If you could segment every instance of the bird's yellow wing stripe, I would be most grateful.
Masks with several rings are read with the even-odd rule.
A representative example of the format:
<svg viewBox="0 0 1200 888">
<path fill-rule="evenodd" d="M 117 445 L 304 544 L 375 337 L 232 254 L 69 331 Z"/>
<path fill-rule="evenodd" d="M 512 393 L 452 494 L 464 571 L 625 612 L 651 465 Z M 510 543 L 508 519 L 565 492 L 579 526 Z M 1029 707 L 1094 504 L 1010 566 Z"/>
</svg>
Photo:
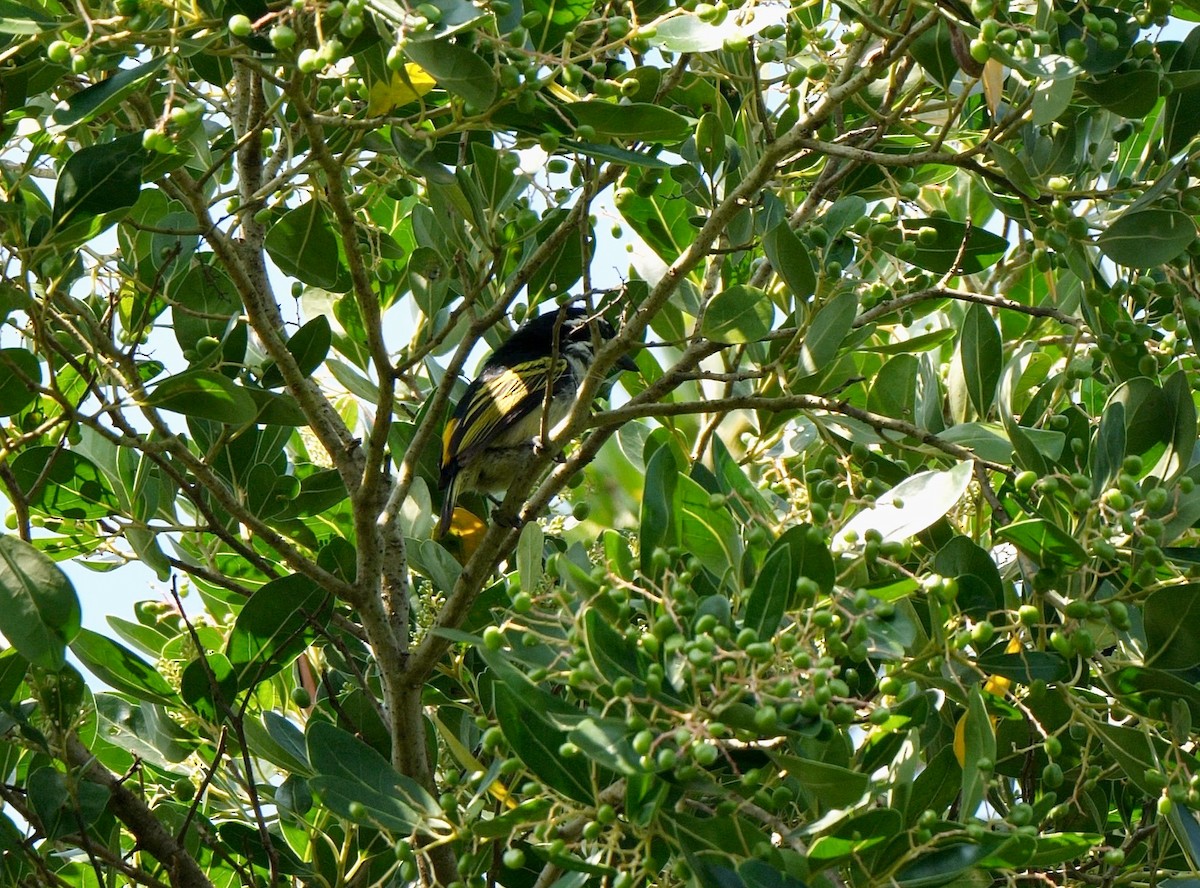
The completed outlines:
<svg viewBox="0 0 1200 888">
<path fill-rule="evenodd" d="M 459 406 L 455 416 L 447 424 L 443 438 L 443 464 L 448 463 L 454 456 L 465 452 L 477 445 L 482 444 L 536 408 L 545 395 L 546 387 L 550 383 L 548 373 L 551 363 L 548 357 L 522 363 L 518 368 L 506 369 L 498 374 L 480 379 L 477 386 L 465 396 L 469 400 Z M 555 362 L 555 372 L 562 372 L 566 366 L 565 360 L 560 359 Z"/>
</svg>

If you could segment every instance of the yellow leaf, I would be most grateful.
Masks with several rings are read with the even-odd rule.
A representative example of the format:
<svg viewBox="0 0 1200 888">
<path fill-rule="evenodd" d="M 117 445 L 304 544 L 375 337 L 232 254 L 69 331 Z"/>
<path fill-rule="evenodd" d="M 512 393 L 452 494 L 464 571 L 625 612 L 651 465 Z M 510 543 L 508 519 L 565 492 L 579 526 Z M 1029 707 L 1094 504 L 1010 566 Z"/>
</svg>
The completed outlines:
<svg viewBox="0 0 1200 888">
<path fill-rule="evenodd" d="M 369 96 L 368 116 L 380 116 L 422 97 L 434 88 L 436 81 L 420 66 L 412 62 L 406 63 L 403 70 L 394 72 L 390 81 L 381 80 L 372 85 Z"/>
<path fill-rule="evenodd" d="M 999 108 L 1003 95 L 1004 67 L 1002 63 L 995 59 L 989 59 L 985 64 L 982 76 L 982 83 L 986 102 L 992 115 L 995 116 Z"/>
</svg>

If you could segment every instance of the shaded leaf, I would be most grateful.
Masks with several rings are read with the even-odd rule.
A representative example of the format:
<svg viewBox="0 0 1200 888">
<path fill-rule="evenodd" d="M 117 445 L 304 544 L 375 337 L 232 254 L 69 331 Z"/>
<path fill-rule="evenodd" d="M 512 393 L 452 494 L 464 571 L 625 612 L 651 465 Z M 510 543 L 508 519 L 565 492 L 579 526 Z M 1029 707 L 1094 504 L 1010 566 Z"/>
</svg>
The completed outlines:
<svg viewBox="0 0 1200 888">
<path fill-rule="evenodd" d="M 802 377 L 814 376 L 824 371 L 834 360 L 852 326 L 858 307 L 857 296 L 852 292 L 845 292 L 826 303 L 813 317 L 807 329 L 797 362 L 797 368 Z"/>
<path fill-rule="evenodd" d="M 323 805 L 342 817 L 403 834 L 418 831 L 429 835 L 443 825 L 436 801 L 416 782 L 396 772 L 387 761 L 368 745 L 350 734 L 325 721 L 316 720 L 310 723 L 306 737 L 308 759 L 317 775 L 310 779 L 310 786 L 320 797 Z"/>
<path fill-rule="evenodd" d="M 322 314 L 313 318 L 300 327 L 287 341 L 287 349 L 295 359 L 301 373 L 306 376 L 310 375 L 324 362 L 332 342 L 332 331 L 328 317 Z M 273 364 L 263 373 L 262 384 L 266 389 L 283 385 L 283 377 L 277 366 Z"/>
<path fill-rule="evenodd" d="M 81 630 L 81 608 L 73 586 L 64 573 L 45 555 L 29 544 L 14 536 L 0 534 L 0 630 L 12 646 L 28 661 L 48 670 L 58 671 L 65 665 L 65 648 Z"/>
<path fill-rule="evenodd" d="M 338 240 L 326 209 L 318 200 L 311 200 L 289 211 L 271 225 L 265 239 L 265 247 L 274 262 L 284 273 L 312 286 L 336 292 L 343 292 L 350 287 L 349 270 L 340 252 Z"/>
<path fill-rule="evenodd" d="M 1003 365 L 1002 343 L 999 330 L 986 307 L 977 303 L 969 306 L 964 319 L 960 342 L 959 353 L 968 394 L 979 416 L 986 417 L 994 400 Z"/>
<path fill-rule="evenodd" d="M 744 627 L 755 630 L 759 639 L 770 638 L 778 627 L 793 593 L 794 584 L 789 547 L 776 547 L 769 553 L 759 572 L 747 601 L 742 621 Z"/>
<path fill-rule="evenodd" d="M 117 71 L 109 77 L 72 95 L 53 112 L 52 118 L 57 125 L 65 127 L 93 118 L 114 108 L 127 96 L 143 88 L 166 63 L 168 56 L 164 54 L 133 68 Z"/>
<path fill-rule="evenodd" d="M 763 249 L 772 265 L 791 292 L 791 296 L 797 300 L 805 300 L 816 291 L 816 277 L 812 260 L 803 244 L 785 220 L 772 228 L 763 238 Z"/>
<path fill-rule="evenodd" d="M 297 573 L 272 580 L 255 591 L 242 607 L 229 637 L 226 652 L 240 689 L 245 690 L 273 675 L 293 661 L 312 641 L 316 634 L 315 627 L 326 625 L 332 612 L 333 597 L 309 578 Z"/>
<path fill-rule="evenodd" d="M 938 273 L 950 272 L 961 255 L 957 271 L 966 274 L 978 273 L 998 261 L 1008 249 L 1008 242 L 1004 238 L 989 231 L 946 218 L 902 219 L 903 234 L 895 230 L 879 244 L 884 250 L 894 255 L 902 243 L 911 244 L 915 249 L 908 261 L 921 268 Z M 932 237 L 922 236 L 922 229 L 930 229 L 934 233 Z"/>
<path fill-rule="evenodd" d="M 1143 613 L 1147 650 L 1147 664 L 1160 669 L 1189 669 L 1200 664 L 1200 636 L 1195 632 L 1196 620 L 1200 620 L 1200 584 L 1191 583 L 1165 588 L 1155 592 L 1146 600 Z"/>
<path fill-rule="evenodd" d="M 238 425 L 253 422 L 258 414 L 258 405 L 245 388 L 237 385 L 222 374 L 207 370 L 193 370 L 163 380 L 149 394 L 144 402 L 146 406 L 232 425 Z"/>
<path fill-rule="evenodd" d="M 712 300 L 704 316 L 701 334 L 711 340 L 718 342 L 740 343 L 761 340 L 770 332 L 774 311 L 771 301 L 762 290 L 744 285 L 736 285 L 717 294 Z"/>
<path fill-rule="evenodd" d="M 146 158 L 141 135 L 128 135 L 109 142 L 82 148 L 70 157 L 63 166 L 56 185 L 53 215 L 54 222 L 61 227 L 84 217 L 103 214 L 133 206 L 141 189 L 141 174 Z"/>
<path fill-rule="evenodd" d="M 85 628 L 80 630 L 70 645 L 71 651 L 92 674 L 116 690 L 138 699 L 166 706 L 179 705 L 178 695 L 156 668 L 147 663 L 136 654 L 116 641 Z"/>
<path fill-rule="evenodd" d="M 0 416 L 11 416 L 23 410 L 37 399 L 38 393 L 36 387 L 41 381 L 41 365 L 36 355 L 23 348 L 0 348 Z"/>
<path fill-rule="evenodd" d="M 40 446 L 26 449 L 11 463 L 13 475 L 31 507 L 44 514 L 62 518 L 81 520 L 101 518 L 121 511 L 120 501 L 113 491 L 107 478 L 95 464 L 80 453 L 51 446 Z"/>
</svg>

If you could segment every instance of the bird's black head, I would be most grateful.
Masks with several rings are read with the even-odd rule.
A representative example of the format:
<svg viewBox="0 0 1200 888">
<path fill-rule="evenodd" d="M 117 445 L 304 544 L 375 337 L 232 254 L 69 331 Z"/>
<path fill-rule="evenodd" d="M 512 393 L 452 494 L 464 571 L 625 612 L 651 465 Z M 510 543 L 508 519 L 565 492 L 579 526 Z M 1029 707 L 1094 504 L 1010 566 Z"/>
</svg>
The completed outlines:
<svg viewBox="0 0 1200 888">
<path fill-rule="evenodd" d="M 592 340 L 592 326 L 589 313 L 582 307 L 575 306 L 547 312 L 525 322 L 493 354 L 487 361 L 488 366 L 510 366 L 550 354 L 554 347 L 556 326 L 560 352 L 567 344 L 576 343 L 590 344 Z M 615 330 L 609 322 L 601 318 L 595 320 L 596 329 L 602 342 L 615 337 Z"/>
</svg>

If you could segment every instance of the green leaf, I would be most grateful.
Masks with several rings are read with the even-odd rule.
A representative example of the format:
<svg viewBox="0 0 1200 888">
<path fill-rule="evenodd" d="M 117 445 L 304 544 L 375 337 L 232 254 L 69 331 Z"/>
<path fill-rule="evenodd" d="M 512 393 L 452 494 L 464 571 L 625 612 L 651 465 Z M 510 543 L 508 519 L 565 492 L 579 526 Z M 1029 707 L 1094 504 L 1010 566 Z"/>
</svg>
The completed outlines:
<svg viewBox="0 0 1200 888">
<path fill-rule="evenodd" d="M 1190 669 L 1200 664 L 1200 637 L 1194 630 L 1195 620 L 1200 619 L 1200 584 L 1190 583 L 1165 588 L 1155 592 L 1146 600 L 1143 615 L 1146 638 L 1146 663 L 1159 669 L 1174 670 Z"/>
<path fill-rule="evenodd" d="M 516 552 L 516 560 L 521 589 L 532 591 L 538 589 L 542 580 L 544 568 L 544 555 L 545 539 L 541 525 L 536 522 L 531 522 L 521 529 Z"/>
<path fill-rule="evenodd" d="M 1163 115 L 1163 142 L 1167 156 L 1172 157 L 1182 151 L 1200 131 L 1200 107 L 1197 102 L 1200 97 L 1200 86 L 1174 90 L 1166 99 Z M 1194 27 L 1171 59 L 1170 70 L 1175 73 L 1200 69 L 1200 27 Z"/>
<path fill-rule="evenodd" d="M 195 349 L 199 339 L 206 337 L 225 339 L 243 309 L 236 286 L 223 269 L 211 263 L 198 263 L 189 269 L 171 289 L 171 323 L 176 341 L 182 350 Z M 234 358 L 239 360 L 243 356 L 239 355 Z"/>
<path fill-rule="evenodd" d="M 611 622 L 597 608 L 589 608 L 584 614 L 584 625 L 586 649 L 599 674 L 610 683 L 625 677 L 633 678 L 635 689 L 644 687 L 645 664 L 641 660 L 637 647 L 612 626 Z"/>
<path fill-rule="evenodd" d="M 0 34 L 28 36 L 38 34 L 45 30 L 58 27 L 55 21 L 47 17 L 37 8 L 28 3 L 9 0 L 1 0 L 0 5 Z"/>
<path fill-rule="evenodd" d="M 830 833 L 817 837 L 810 848 L 809 859 L 826 866 L 861 855 L 872 848 L 878 848 L 894 839 L 902 828 L 902 821 L 898 812 L 889 808 L 880 808 L 843 818 Z M 818 797 L 823 803 L 825 785 L 821 787 Z"/>
<path fill-rule="evenodd" d="M 530 39 L 534 47 L 540 51 L 553 53 L 561 46 L 566 35 L 588 16 L 593 7 L 589 0 L 524 0 L 524 7 L 527 12 L 531 11 L 540 13 L 542 18 L 540 24 L 530 30 Z"/>
<path fill-rule="evenodd" d="M 1173 480 L 1189 467 L 1197 441 L 1197 413 L 1186 374 L 1182 370 L 1178 370 L 1168 378 L 1162 390 L 1166 408 L 1161 420 L 1170 430 L 1167 436 L 1168 447 L 1149 473 L 1165 482 Z"/>
<path fill-rule="evenodd" d="M 11 416 L 23 410 L 36 400 L 38 396 L 36 387 L 42 380 L 40 363 L 36 355 L 23 348 L 0 348 L 0 416 Z"/>
<path fill-rule="evenodd" d="M 1124 404 L 1119 400 L 1111 400 L 1104 409 L 1099 422 L 1090 455 L 1091 481 L 1090 492 L 1093 497 L 1098 496 L 1116 477 L 1126 453 L 1126 425 Z"/>
<path fill-rule="evenodd" d="M 695 239 L 696 230 L 688 221 L 691 211 L 686 201 L 681 198 L 680 186 L 672 180 L 664 183 L 648 198 L 638 195 L 635 187 L 642 174 L 638 171 L 625 176 L 626 186 L 618 189 L 614 195 L 614 202 L 622 217 L 658 256 L 668 263 L 674 262 Z"/>
<path fill-rule="evenodd" d="M 1149 797 L 1161 794 L 1162 786 L 1146 778 L 1147 772 L 1164 772 L 1168 745 L 1162 738 L 1149 734 L 1142 729 L 1110 724 L 1089 718 L 1085 723 L 1088 729 L 1102 740 L 1104 748 L 1118 764 L 1130 782 Z"/>
<path fill-rule="evenodd" d="M 1081 81 L 1079 85 L 1080 91 L 1106 109 L 1120 116 L 1130 118 L 1144 118 L 1155 106 L 1159 99 L 1160 73 L 1155 70 L 1141 70 L 1124 73 L 1114 74 L 1096 81 Z"/>
<path fill-rule="evenodd" d="M 267 711 L 262 714 L 261 721 L 250 717 L 245 722 L 249 745 L 260 752 L 268 759 L 291 773 L 308 777 L 315 773 L 309 763 L 305 736 L 296 724 L 278 712 Z"/>
<path fill-rule="evenodd" d="M 1040 566 L 1060 565 L 1069 570 L 1082 566 L 1087 560 L 1086 552 L 1074 537 L 1046 519 L 1036 518 L 1015 522 L 1000 529 L 997 533 L 998 537 L 1011 543 L 1031 558 Z"/>
<path fill-rule="evenodd" d="M 969 306 L 964 317 L 959 353 L 968 394 L 979 416 L 986 417 L 992 405 L 1003 366 L 1003 354 L 1000 333 L 989 311 L 982 305 L 976 303 Z"/>
<path fill-rule="evenodd" d="M 957 270 L 965 275 L 978 273 L 998 261 L 1008 249 L 1009 245 L 1006 239 L 989 231 L 949 219 L 937 217 L 902 220 L 903 232 L 893 231 L 879 243 L 882 249 L 894 255 L 902 243 L 910 244 L 916 249 L 908 261 L 918 267 L 941 274 L 951 271 L 961 255 Z M 932 237 L 922 234 L 922 229 L 932 229 Z"/>
<path fill-rule="evenodd" d="M 492 65 L 466 47 L 446 40 L 410 40 L 405 48 L 406 55 L 437 80 L 438 85 L 474 106 L 477 111 L 484 111 L 492 105 L 497 96 L 498 84 Z"/>
<path fill-rule="evenodd" d="M 541 797 L 528 799 L 513 809 L 487 820 L 480 820 L 472 825 L 472 834 L 484 839 L 492 839 L 512 836 L 521 825 L 545 820 L 554 804 L 549 798 Z"/>
<path fill-rule="evenodd" d="M 262 425 L 271 425 L 293 427 L 302 427 L 308 425 L 308 420 L 296 399 L 289 394 L 248 386 L 243 389 L 253 400 L 256 406 L 255 422 Z M 281 508 L 287 507 L 279 502 Z"/>
<path fill-rule="evenodd" d="M 327 210 L 319 200 L 311 200 L 300 206 L 290 210 L 272 224 L 265 238 L 265 249 L 282 272 L 314 287 L 335 292 L 345 292 L 351 285 L 348 268 L 339 248 L 339 242 Z"/>
<path fill-rule="evenodd" d="M 871 787 L 870 775 L 825 762 L 777 752 L 770 755 L 773 760 L 790 775 L 798 779 L 805 789 L 820 800 L 822 808 L 848 808 L 860 801 Z M 883 838 L 891 838 L 884 833 Z"/>
<path fill-rule="evenodd" d="M 207 370 L 193 370 L 165 379 L 150 392 L 143 404 L 147 406 L 231 425 L 239 425 L 253 422 L 258 414 L 258 405 L 244 387 L 237 385 L 222 374 Z"/>
<path fill-rule="evenodd" d="M 772 266 L 789 289 L 794 300 L 806 300 L 816 291 L 816 276 L 811 257 L 801 241 L 792 230 L 788 222 L 784 221 L 773 227 L 763 238 L 763 248 Z"/>
<path fill-rule="evenodd" d="M 202 654 L 191 660 L 184 669 L 180 681 L 180 694 L 185 702 L 204 718 L 212 722 L 224 723 L 233 715 L 238 686 L 232 665 L 223 653 L 211 653 L 206 655 Z"/>
<path fill-rule="evenodd" d="M 327 624 L 332 613 L 333 597 L 309 578 L 297 573 L 272 580 L 255 591 L 242 607 L 230 634 L 225 653 L 232 666 L 239 689 L 246 690 L 275 674 L 296 659 L 312 642 L 316 635 L 316 628 Z"/>
<path fill-rule="evenodd" d="M 93 675 L 116 690 L 140 700 L 167 706 L 174 706 L 180 703 L 177 693 L 156 668 L 147 663 L 136 654 L 116 641 L 85 628 L 80 630 L 70 645 L 71 651 Z"/>
<path fill-rule="evenodd" d="M 977 658 L 976 665 L 985 673 L 998 675 L 1026 685 L 1040 679 L 1047 682 L 1061 681 L 1070 675 L 1071 665 L 1062 657 L 1054 653 L 1034 650 L 1023 650 L 1019 652 L 1008 652 L 1005 644 L 998 644 Z"/>
<path fill-rule="evenodd" d="M 960 69 L 954 55 L 950 27 L 944 19 L 939 18 L 935 26 L 922 32 L 911 47 L 911 55 L 931 77 L 944 87 L 948 87 Z"/>
<path fill-rule="evenodd" d="M 620 138 L 627 141 L 674 143 L 686 138 L 692 133 L 692 126 L 688 118 L 661 106 L 647 103 L 614 104 L 603 101 L 584 101 L 571 103 L 565 108 L 579 125 L 592 126 L 598 135 Z"/>
<path fill-rule="evenodd" d="M 319 314 L 295 332 L 288 342 L 288 350 L 296 360 L 296 365 L 304 376 L 310 376 L 325 360 L 325 356 L 329 354 L 329 348 L 334 340 L 334 333 L 330 327 L 328 317 Z M 263 374 L 263 389 L 273 389 L 283 384 L 283 375 L 274 363 Z"/>
<path fill-rule="evenodd" d="M 535 705 L 544 700 L 541 693 L 517 693 L 506 684 L 497 684 L 495 688 L 495 706 L 496 718 L 512 751 L 538 779 L 557 792 L 584 804 L 594 804 L 595 800 L 589 768 L 585 760 L 577 757 L 565 758 L 558 752 L 570 733 L 561 729 L 546 716 L 546 710 Z"/>
<path fill-rule="evenodd" d="M 1152 706 L 1159 706 L 1168 701 L 1179 701 L 1189 708 L 1193 723 L 1200 723 L 1200 689 L 1185 679 L 1172 672 L 1135 666 L 1110 671 L 1105 677 L 1106 682 L 1128 707 L 1140 715 L 1149 715 Z"/>
<path fill-rule="evenodd" d="M 838 570 L 829 548 L 825 543 L 822 532 L 816 529 L 811 524 L 805 523 L 792 526 L 785 531 L 775 543 L 771 550 L 786 547 L 790 550 L 790 562 L 795 579 L 806 578 L 815 582 L 823 594 L 832 594 Z"/>
<path fill-rule="evenodd" d="M 652 553 L 657 548 L 668 548 L 677 544 L 680 538 L 679 523 L 679 495 L 677 491 L 680 476 L 674 455 L 669 445 L 663 445 L 656 450 L 647 465 L 643 490 L 640 533 L 640 555 L 642 572 L 650 577 L 656 573 L 652 565 Z"/>
<path fill-rule="evenodd" d="M 972 462 L 961 462 L 948 471 L 927 471 L 911 476 L 877 499 L 874 505 L 857 513 L 837 534 L 836 539 L 844 544 L 847 534 L 854 532 L 861 541 L 868 530 L 879 530 L 884 542 L 905 540 L 924 530 L 942 517 L 956 505 L 966 491 L 972 476 Z"/>
<path fill-rule="evenodd" d="M 1184 253 L 1187 248 L 1196 238 L 1196 224 L 1186 212 L 1170 209 L 1152 208 L 1123 213 L 1097 239 L 1096 244 L 1104 254 L 1116 263 L 1133 268 L 1150 268 L 1168 263 Z"/>
<path fill-rule="evenodd" d="M 27 791 L 28 801 L 35 812 L 47 838 L 53 839 L 85 830 L 101 816 L 109 802 L 111 792 L 100 784 L 79 780 L 68 781 L 68 775 L 52 767 L 40 767 L 28 776 Z"/>
<path fill-rule="evenodd" d="M 53 215 L 53 221 L 59 228 L 85 217 L 104 214 L 131 207 L 137 200 L 142 185 L 141 174 L 146 158 L 139 135 L 130 135 L 117 138 L 111 142 L 89 146 L 81 149 L 70 157 L 63 166 L 56 185 Z"/>
<path fill-rule="evenodd" d="M 65 665 L 66 646 L 77 636 L 81 628 L 81 608 L 73 586 L 64 573 L 45 555 L 29 544 L 14 536 L 0 535 L 0 630 L 12 646 L 28 661 L 47 670 L 58 671 Z"/>
<path fill-rule="evenodd" d="M 827 369 L 834 360 L 844 340 L 852 328 L 858 309 L 857 297 L 852 290 L 836 296 L 818 310 L 808 326 L 798 357 L 797 366 L 801 378 L 815 376 Z"/>
<path fill-rule="evenodd" d="M 643 769 L 639 763 L 640 757 L 633 749 L 629 736 L 630 732 L 623 720 L 586 718 L 568 733 L 569 741 L 575 743 L 588 758 L 610 771 L 627 776 L 643 773 Z"/>
<path fill-rule="evenodd" d="M 924 853 L 914 861 L 904 866 L 895 877 L 896 884 L 901 888 L 933 888 L 950 883 L 994 851 L 1006 839 L 997 836 L 988 838 L 988 844 L 953 843 Z"/>
<path fill-rule="evenodd" d="M 12 473 L 30 506 L 43 514 L 60 518 L 82 520 L 102 518 L 122 510 L 119 499 L 113 491 L 107 478 L 95 464 L 79 453 L 50 446 L 26 448 L 12 463 Z"/>
<path fill-rule="evenodd" d="M 559 294 L 567 292 L 582 276 L 584 264 L 584 240 L 590 249 L 594 247 L 595 237 L 590 225 L 584 222 L 582 229 L 563 241 L 556 252 L 534 271 L 529 280 L 527 287 L 530 296 L 553 299 Z M 567 210 L 555 209 L 547 212 L 532 236 L 535 242 L 553 232 L 565 219 Z"/>
<path fill-rule="evenodd" d="M 88 120 L 113 109 L 128 96 L 142 89 L 166 63 L 168 56 L 164 54 L 133 68 L 118 71 L 106 79 L 72 95 L 52 113 L 52 119 L 58 126 L 67 127 Z"/>
<path fill-rule="evenodd" d="M 866 344 L 861 346 L 861 350 L 887 355 L 922 352 L 936 348 L 954 339 L 957 335 L 957 331 L 949 326 L 932 332 L 918 335 L 912 338 L 877 344 Z"/>
<path fill-rule="evenodd" d="M 744 627 L 755 630 L 759 639 L 771 638 L 778 627 L 793 593 L 794 585 L 789 547 L 775 547 L 764 561 L 747 601 L 742 621 Z"/>
<path fill-rule="evenodd" d="M 979 769 L 975 764 L 984 759 L 996 762 L 996 738 L 979 685 L 975 684 L 969 689 L 965 729 L 965 752 L 962 776 L 962 795 L 961 812 L 967 816 L 972 816 L 985 798 L 992 771 Z"/>
<path fill-rule="evenodd" d="M 741 343 L 761 340 L 770 332 L 774 311 L 772 303 L 763 290 L 739 284 L 718 293 L 711 301 L 703 319 L 701 334 L 714 342 Z"/>
<path fill-rule="evenodd" d="M 1026 860 L 1024 865 L 1030 868 L 1046 868 L 1058 866 L 1083 857 L 1104 841 L 1104 836 L 1092 833 L 1043 833 L 1035 837 L 1035 847 L 1031 857 Z"/>
<path fill-rule="evenodd" d="M 396 772 L 382 756 L 361 740 L 325 721 L 312 720 L 307 731 L 307 757 L 317 775 L 310 779 L 310 786 L 320 797 L 322 804 L 339 816 L 354 821 L 361 819 L 357 815 L 362 808 L 361 822 L 401 834 L 417 831 L 428 836 L 447 829 L 436 801 L 415 781 Z"/>
<path fill-rule="evenodd" d="M 889 360 L 877 371 L 871 385 L 867 400 L 867 409 L 873 412 L 914 423 L 917 381 L 920 368 L 920 360 L 911 354 L 901 354 Z"/>
<path fill-rule="evenodd" d="M 959 605 L 965 613 L 980 618 L 1003 606 L 1003 585 L 999 571 L 989 553 L 965 535 L 956 535 L 938 550 L 933 563 L 933 569 L 942 576 L 957 578 L 960 582 Z"/>
</svg>

